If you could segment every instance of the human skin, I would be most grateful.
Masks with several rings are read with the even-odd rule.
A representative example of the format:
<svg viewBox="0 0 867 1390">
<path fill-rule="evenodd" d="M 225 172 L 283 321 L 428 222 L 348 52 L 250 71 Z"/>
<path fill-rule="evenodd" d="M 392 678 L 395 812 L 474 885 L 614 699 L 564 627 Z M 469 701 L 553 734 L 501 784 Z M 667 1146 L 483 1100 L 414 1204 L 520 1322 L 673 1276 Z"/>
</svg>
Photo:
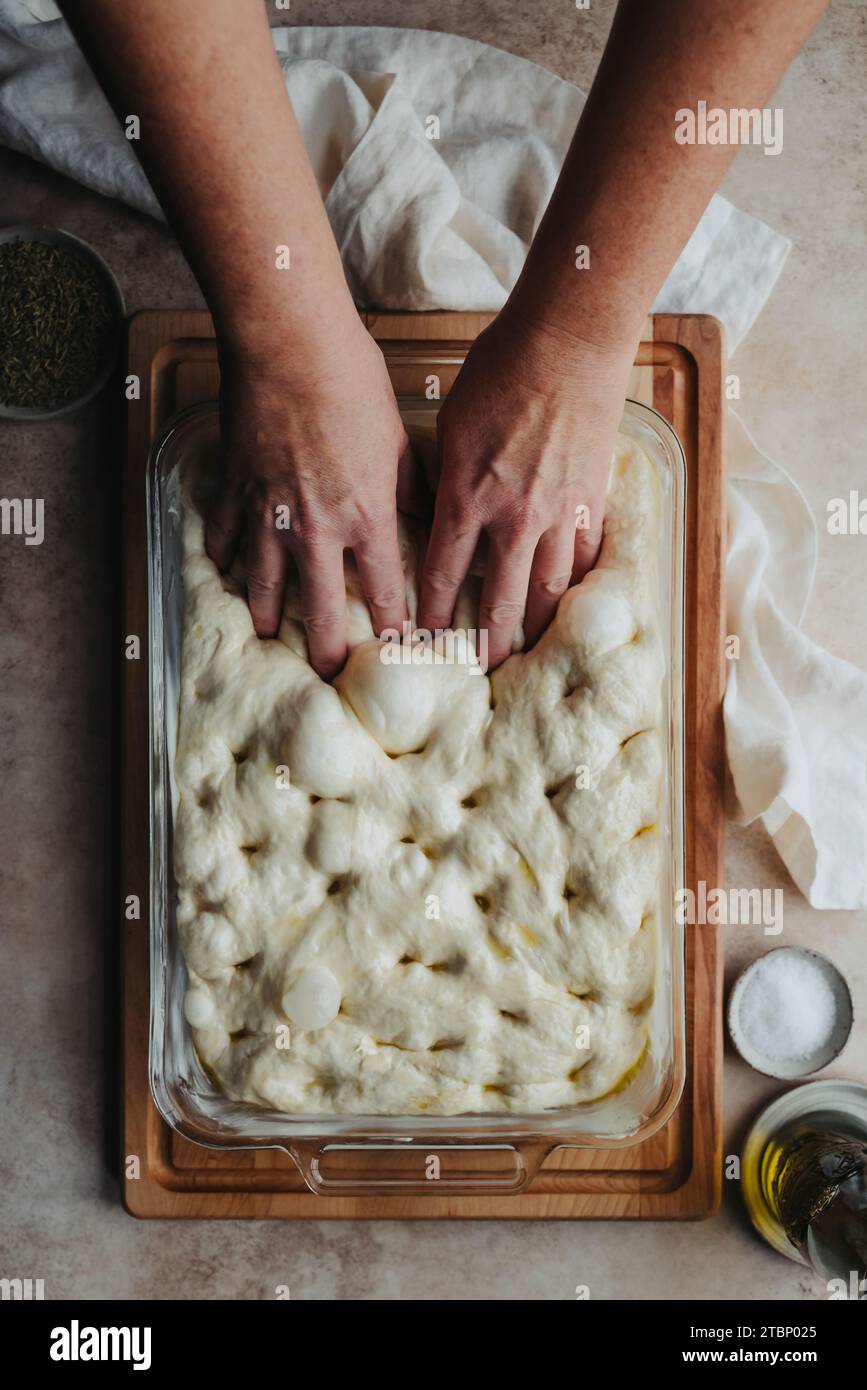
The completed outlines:
<svg viewBox="0 0 867 1390">
<path fill-rule="evenodd" d="M 507 654 L 526 601 L 525 639 L 532 644 L 545 628 L 566 588 L 590 568 L 598 554 L 612 449 L 636 347 L 646 314 L 735 153 L 733 145 L 680 145 L 674 139 L 675 113 L 705 98 L 709 107 L 762 107 L 826 6 L 826 0 L 689 0 L 621 0 L 601 63 L 557 184 L 515 289 L 494 324 L 477 339 L 438 417 L 442 470 L 421 595 L 419 623 L 428 629 L 447 625 L 459 586 L 481 533 L 487 535 L 488 553 L 479 624 L 488 631 L 489 664 L 496 666 Z M 589 507 L 590 526 L 575 531 L 576 506 Z M 590 269 L 576 268 L 577 246 L 589 247 Z"/>
<path fill-rule="evenodd" d="M 259 636 L 276 635 L 290 551 L 298 567 L 311 662 L 325 678 L 338 671 L 347 653 L 342 551 L 353 550 L 377 633 L 407 616 L 396 534 L 396 506 L 410 507 L 415 484 L 408 446 L 381 355 L 359 321 L 282 79 L 260 0 L 149 0 L 147 5 L 118 5 L 115 0 L 61 0 L 61 6 L 118 114 L 140 116 L 138 154 L 214 314 L 220 358 L 225 475 L 221 501 L 207 528 L 207 550 L 221 568 L 228 567 L 246 523 L 248 601 Z M 438 416 L 441 475 L 421 589 L 418 625 L 431 630 L 449 626 L 457 593 L 483 536 L 488 548 L 479 624 L 488 634 L 488 665 L 504 660 L 526 603 L 525 636 L 531 644 L 542 633 L 564 591 L 593 565 L 601 539 L 609 465 L 636 345 L 646 313 L 738 148 L 730 145 L 680 145 L 674 139 L 675 113 L 704 99 L 710 107 L 762 107 L 827 5 L 827 0 L 621 0 L 605 52 L 553 196 L 508 304 L 474 345 Z M 291 270 L 275 269 L 276 247 L 290 247 Z M 276 529 L 275 508 L 289 504 L 290 530 Z M 589 247 L 590 268 L 576 267 L 576 247 Z M 575 530 L 578 507 L 589 508 L 590 525 Z"/>
<path fill-rule="evenodd" d="M 222 499 L 207 525 L 207 550 L 221 568 L 229 567 L 246 520 L 247 593 L 256 632 L 272 638 L 279 628 L 289 551 L 297 562 L 310 659 L 325 678 L 337 673 L 346 656 L 346 620 L 343 549 L 353 550 L 376 629 L 399 627 L 406 616 L 405 587 L 396 534 L 396 488 L 406 489 L 411 456 L 382 355 L 358 316 L 284 84 L 260 0 L 147 0 L 146 4 L 118 4 L 116 0 L 67 0 L 61 7 L 120 119 L 133 113 L 141 119 L 137 154 L 194 271 L 215 320 L 221 371 L 221 417 L 225 475 Z M 290 530 L 278 529 L 276 507 L 289 505 Z M 279 246 L 289 246 L 290 269 L 276 268 Z"/>
</svg>

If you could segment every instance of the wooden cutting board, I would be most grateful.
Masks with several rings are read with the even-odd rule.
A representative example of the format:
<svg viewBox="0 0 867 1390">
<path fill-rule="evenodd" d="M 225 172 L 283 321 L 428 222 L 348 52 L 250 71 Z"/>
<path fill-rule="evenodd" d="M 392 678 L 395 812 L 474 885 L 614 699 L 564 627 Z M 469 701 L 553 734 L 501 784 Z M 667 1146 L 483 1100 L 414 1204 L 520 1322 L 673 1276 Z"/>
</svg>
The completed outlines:
<svg viewBox="0 0 867 1390">
<path fill-rule="evenodd" d="M 122 895 L 138 894 L 142 916 L 131 922 L 123 915 L 123 1196 L 127 1211 L 141 1217 L 226 1218 L 685 1219 L 705 1216 L 718 1205 L 721 1190 L 722 948 L 716 928 L 687 928 L 687 1079 L 682 1101 L 666 1127 L 643 1143 L 623 1150 L 559 1149 L 547 1158 L 527 1190 L 513 1195 L 426 1195 L 320 1196 L 309 1191 L 290 1157 L 280 1150 L 217 1151 L 194 1145 L 173 1133 L 155 1109 L 148 1085 L 149 946 L 148 662 L 125 660 L 122 750 Z M 630 396 L 654 407 L 670 421 L 684 444 L 688 462 L 686 537 L 686 884 L 723 882 L 723 742 L 721 705 L 724 677 L 723 343 L 721 326 L 709 316 L 657 316 L 648 321 L 630 384 Z M 198 312 L 148 311 L 130 321 L 127 371 L 140 379 L 140 399 L 129 402 L 125 479 L 124 633 L 148 638 L 145 472 L 151 441 L 175 410 L 215 396 L 219 380 L 211 319 Z M 470 343 L 492 317 L 476 313 L 368 314 L 366 324 L 378 341 L 460 347 Z"/>
</svg>

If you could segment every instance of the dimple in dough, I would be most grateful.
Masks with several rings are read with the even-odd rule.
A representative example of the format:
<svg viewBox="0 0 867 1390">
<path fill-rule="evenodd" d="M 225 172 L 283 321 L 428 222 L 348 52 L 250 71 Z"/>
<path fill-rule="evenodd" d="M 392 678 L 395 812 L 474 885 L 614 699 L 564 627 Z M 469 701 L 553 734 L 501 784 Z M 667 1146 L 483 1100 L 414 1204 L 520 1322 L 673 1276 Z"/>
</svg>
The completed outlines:
<svg viewBox="0 0 867 1390">
<path fill-rule="evenodd" d="M 597 1099 L 618 1086 L 644 1053 L 653 988 L 659 897 L 663 666 L 658 617 L 659 486 L 654 466 L 632 441 L 619 438 L 613 462 L 602 551 L 594 571 L 561 599 L 555 618 L 533 651 L 514 653 L 489 679 L 471 661 L 423 665 L 383 664 L 351 561 L 346 562 L 351 656 L 333 687 L 322 683 L 308 664 L 296 590 L 290 586 L 278 641 L 257 639 L 237 573 L 222 578 L 206 555 L 198 497 L 208 460 L 188 472 L 183 484 L 184 623 L 178 743 L 175 762 L 177 918 L 190 980 L 186 1012 L 202 1060 L 227 1096 L 293 1114 L 533 1113 Z M 423 537 L 401 520 L 401 546 L 412 613 Z M 458 604 L 455 625 L 472 628 L 479 588 L 469 581 Z"/>
</svg>

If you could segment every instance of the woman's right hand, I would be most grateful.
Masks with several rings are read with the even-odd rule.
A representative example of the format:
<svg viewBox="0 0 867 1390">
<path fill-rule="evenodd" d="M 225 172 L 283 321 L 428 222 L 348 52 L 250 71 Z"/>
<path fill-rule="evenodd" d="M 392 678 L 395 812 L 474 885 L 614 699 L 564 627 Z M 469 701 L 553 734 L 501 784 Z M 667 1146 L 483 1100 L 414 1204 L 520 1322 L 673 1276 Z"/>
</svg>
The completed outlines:
<svg viewBox="0 0 867 1390">
<path fill-rule="evenodd" d="M 376 633 L 387 627 L 399 628 L 407 615 L 405 585 L 396 532 L 396 493 L 407 490 L 413 464 L 382 353 L 358 320 L 331 334 L 328 358 L 306 359 L 303 368 L 287 366 L 280 353 L 254 355 L 221 342 L 221 415 L 224 467 L 222 488 L 206 527 L 206 551 L 221 571 L 229 568 L 245 529 L 247 596 L 256 632 L 265 639 L 276 636 L 282 616 L 286 576 L 290 552 L 299 570 L 303 619 L 311 664 L 324 679 L 332 678 L 346 658 L 346 602 L 342 552 L 352 549 Z"/>
</svg>

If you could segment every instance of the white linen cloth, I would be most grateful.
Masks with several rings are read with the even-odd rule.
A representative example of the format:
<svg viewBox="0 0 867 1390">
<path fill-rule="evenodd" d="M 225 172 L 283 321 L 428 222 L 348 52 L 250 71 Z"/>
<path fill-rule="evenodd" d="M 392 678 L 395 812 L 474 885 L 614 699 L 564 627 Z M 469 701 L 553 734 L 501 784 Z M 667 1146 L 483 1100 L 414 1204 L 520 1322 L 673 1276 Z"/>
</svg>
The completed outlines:
<svg viewBox="0 0 867 1390">
<path fill-rule="evenodd" d="M 498 309 L 505 302 L 547 202 L 585 98 L 576 87 L 528 61 L 471 40 L 434 32 L 371 27 L 307 28 L 274 29 L 274 42 L 355 297 L 361 305 L 399 309 Z M 740 659 L 730 662 L 725 712 L 728 758 L 741 821 L 763 820 L 797 885 L 815 907 L 867 906 L 867 675 L 809 642 L 798 630 L 816 568 L 815 526 L 799 490 L 785 472 L 760 452 L 735 416 L 729 421 L 729 632 L 740 636 Z M 51 0 L 0 0 L 0 142 L 157 217 L 162 214 L 133 152 Z M 730 351 L 748 331 L 770 293 L 790 247 L 787 240 L 719 196 L 713 198 L 654 305 L 660 311 L 713 313 L 725 323 Z"/>
<path fill-rule="evenodd" d="M 867 906 L 867 674 L 824 650 L 799 630 L 816 574 L 817 527 L 799 487 L 756 444 L 733 410 L 728 413 L 728 631 L 740 638 L 741 657 L 730 662 L 724 705 L 727 758 L 739 805 L 733 817 L 742 825 L 761 818 L 795 882 L 814 907 L 852 909 Z"/>
</svg>

